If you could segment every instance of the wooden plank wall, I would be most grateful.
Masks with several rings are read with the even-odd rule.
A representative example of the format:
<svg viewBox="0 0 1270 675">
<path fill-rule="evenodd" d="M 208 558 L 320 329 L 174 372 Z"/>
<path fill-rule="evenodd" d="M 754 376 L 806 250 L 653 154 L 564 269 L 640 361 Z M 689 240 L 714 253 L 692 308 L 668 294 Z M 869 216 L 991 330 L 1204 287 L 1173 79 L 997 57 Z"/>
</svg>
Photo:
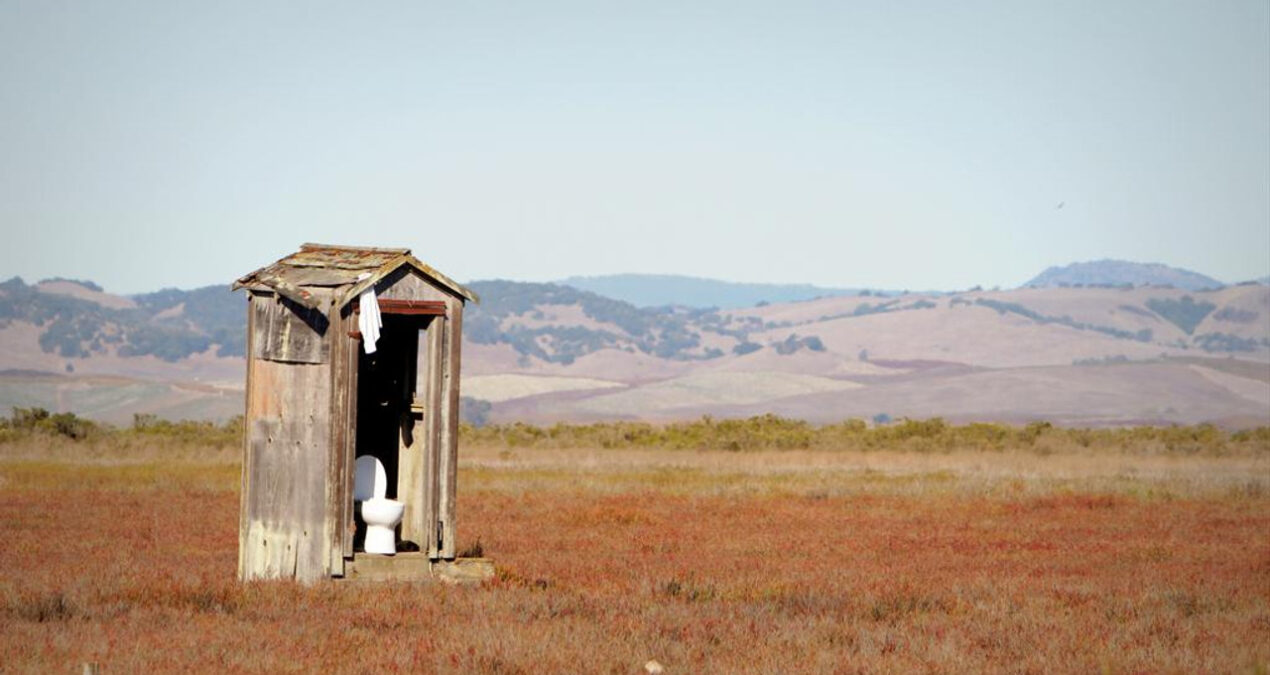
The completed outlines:
<svg viewBox="0 0 1270 675">
<path fill-rule="evenodd" d="M 439 416 L 441 421 L 441 435 L 438 451 L 439 467 L 437 484 L 439 491 L 441 542 L 440 557 L 449 560 L 456 557 L 456 495 L 458 464 L 458 435 L 460 392 L 461 334 L 463 301 L 452 297 L 447 300 L 447 315 L 443 331 L 444 335 L 440 368 L 442 375 Z"/>
<path fill-rule="evenodd" d="M 329 364 L 284 362 L 252 357 L 249 364 L 246 416 L 245 492 L 242 518 L 244 527 L 240 534 L 240 578 L 293 578 L 308 582 L 329 576 L 331 569 L 330 547 L 333 535 L 327 531 L 329 501 L 327 473 L 330 466 L 332 382 Z M 257 345 L 264 337 L 262 330 L 269 324 L 263 320 L 277 304 L 263 296 L 253 296 L 252 334 L 248 339 Z"/>
<path fill-rule="evenodd" d="M 404 341 L 400 349 L 401 366 L 408 372 L 402 381 L 402 390 L 399 394 L 403 403 L 403 412 L 399 419 L 397 478 L 396 499 L 405 505 L 401 527 L 401 539 L 418 543 L 422 548 L 427 531 L 425 518 L 427 513 L 423 503 L 425 492 L 425 476 L 423 451 L 422 424 L 417 424 L 409 405 L 413 398 L 416 387 L 418 346 L 419 334 L 417 328 L 409 331 L 400 338 Z M 410 323 L 423 323 L 412 316 Z"/>
<path fill-rule="evenodd" d="M 358 388 L 359 372 L 358 368 L 360 341 L 350 338 L 346 342 L 344 373 L 347 378 L 347 410 L 345 414 L 347 435 L 344 446 L 344 470 L 345 482 L 342 488 L 342 504 L 343 514 L 341 521 L 345 530 L 343 542 L 343 557 L 350 560 L 354 554 L 354 534 L 355 526 L 353 497 L 352 492 L 355 469 L 356 442 L 358 431 Z M 343 313 L 345 308 L 341 308 L 342 316 L 346 329 L 350 330 L 355 324 L 354 316 L 350 313 Z M 347 335 L 347 331 L 340 335 Z"/>
<path fill-rule="evenodd" d="M 250 479 L 253 468 L 253 461 L 250 442 L 251 435 L 244 424 L 241 472 L 238 564 L 238 577 L 244 580 L 249 578 L 247 572 L 250 565 L 248 559 L 246 542 L 248 530 L 248 496 L 253 488 Z M 249 293 L 247 297 L 247 355 L 254 354 L 253 336 L 254 334 L 256 293 Z M 248 390 L 254 379 L 254 359 L 249 356 L 247 360 L 247 378 Z M 250 415 L 248 402 L 244 396 L 244 421 L 248 420 Z"/>
<path fill-rule="evenodd" d="M 422 506 L 420 544 L 422 550 L 435 560 L 439 555 L 439 529 L 437 525 L 439 521 L 438 488 L 437 490 L 438 468 L 437 453 L 441 427 L 437 411 L 441 387 L 439 363 L 441 351 L 441 341 L 445 317 L 436 317 L 431 322 L 425 335 L 424 366 L 424 411 L 422 423 L 422 463 L 423 473 L 421 502 Z"/>
<path fill-rule="evenodd" d="M 353 543 L 352 482 L 356 432 L 356 392 L 355 379 L 358 342 L 347 334 L 354 327 L 351 313 L 335 307 L 330 314 L 330 359 L 331 367 L 330 446 L 326 498 L 325 529 L 330 538 L 328 552 L 330 573 L 338 577 L 344 574 L 345 558 L 352 556 Z"/>
</svg>

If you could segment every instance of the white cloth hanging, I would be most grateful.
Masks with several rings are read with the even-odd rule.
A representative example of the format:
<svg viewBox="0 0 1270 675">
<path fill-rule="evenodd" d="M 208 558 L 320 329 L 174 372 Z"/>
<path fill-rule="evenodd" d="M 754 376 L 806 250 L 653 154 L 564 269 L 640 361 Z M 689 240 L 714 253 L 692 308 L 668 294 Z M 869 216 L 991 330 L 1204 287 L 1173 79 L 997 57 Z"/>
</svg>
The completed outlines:
<svg viewBox="0 0 1270 675">
<path fill-rule="evenodd" d="M 359 317 L 359 329 L 362 335 L 362 344 L 366 354 L 372 354 L 376 352 L 376 344 L 380 336 L 380 329 L 382 325 L 382 317 L 373 284 L 360 294 L 359 299 L 360 308 Z M 364 274 L 358 277 L 358 281 L 369 278 L 369 274 Z"/>
</svg>

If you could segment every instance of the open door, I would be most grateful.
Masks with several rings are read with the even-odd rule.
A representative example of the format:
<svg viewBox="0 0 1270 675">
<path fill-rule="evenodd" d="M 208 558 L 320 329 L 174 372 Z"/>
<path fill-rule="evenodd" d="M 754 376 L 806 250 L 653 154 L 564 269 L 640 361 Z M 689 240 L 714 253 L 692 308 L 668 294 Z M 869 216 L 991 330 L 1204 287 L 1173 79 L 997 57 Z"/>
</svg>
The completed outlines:
<svg viewBox="0 0 1270 675">
<path fill-rule="evenodd" d="M 354 476 L 352 464 L 356 456 L 371 454 L 380 459 L 388 475 L 389 489 L 387 497 L 405 503 L 398 539 L 399 552 L 419 551 L 432 560 L 455 558 L 455 492 L 457 476 L 458 391 L 462 301 L 413 301 L 380 299 L 380 308 L 383 324 L 374 354 L 366 354 L 358 332 L 354 331 L 349 366 L 355 370 L 349 380 L 350 427 L 355 430 L 347 457 L 349 487 Z M 345 493 L 346 523 L 351 526 L 356 519 L 350 486 Z M 345 538 L 344 558 L 353 558 L 360 542 L 356 535 Z M 349 324 L 356 326 L 357 306 L 355 302 Z"/>
</svg>

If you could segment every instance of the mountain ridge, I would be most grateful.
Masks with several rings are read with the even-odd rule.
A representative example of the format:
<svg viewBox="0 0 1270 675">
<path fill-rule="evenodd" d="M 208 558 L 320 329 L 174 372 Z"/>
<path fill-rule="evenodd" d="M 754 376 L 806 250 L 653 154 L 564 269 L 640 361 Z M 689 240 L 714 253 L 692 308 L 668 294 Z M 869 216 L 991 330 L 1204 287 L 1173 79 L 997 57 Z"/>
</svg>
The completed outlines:
<svg viewBox="0 0 1270 675">
<path fill-rule="evenodd" d="M 856 295 L 866 292 L 873 295 L 890 296 L 904 294 L 910 291 L 875 289 L 864 287 L 830 287 L 797 283 L 783 284 L 727 281 L 686 275 L 622 273 L 618 274 L 568 277 L 554 282 L 647 308 L 673 305 L 700 308 L 739 309 L 765 303 L 801 302 L 820 298 Z M 1050 267 L 1019 287 L 1084 286 L 1170 286 L 1192 291 L 1220 288 L 1227 285 L 1211 277 L 1194 271 L 1158 263 L 1143 263 L 1113 259 L 1103 259 Z M 928 294 L 945 294 L 957 291 L 919 291 Z"/>
<path fill-rule="evenodd" d="M 1113 259 L 1103 259 L 1094 261 L 1076 262 L 1063 266 L 1051 266 L 1022 286 L 1025 287 L 1074 286 L 1080 285 L 1133 286 L 1170 286 L 1193 291 L 1222 288 L 1227 284 L 1200 273 L 1159 263 L 1144 263 Z"/>
<path fill-rule="evenodd" d="M 732 309 L 753 306 L 761 302 L 773 303 L 794 302 L 824 297 L 858 294 L 862 289 L 836 288 L 797 283 L 793 284 L 738 282 L 683 275 L 625 273 L 606 275 L 569 277 L 555 282 L 626 302 L 639 307 L 656 307 L 674 305 L 704 308 Z"/>
</svg>

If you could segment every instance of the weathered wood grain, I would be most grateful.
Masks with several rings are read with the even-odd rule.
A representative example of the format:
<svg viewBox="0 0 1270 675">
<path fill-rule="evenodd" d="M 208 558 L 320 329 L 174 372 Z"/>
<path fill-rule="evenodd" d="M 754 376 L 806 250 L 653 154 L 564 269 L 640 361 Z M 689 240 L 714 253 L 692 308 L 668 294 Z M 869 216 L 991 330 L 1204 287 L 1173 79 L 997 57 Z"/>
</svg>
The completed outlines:
<svg viewBox="0 0 1270 675">
<path fill-rule="evenodd" d="M 256 359 L 253 365 L 253 386 L 248 393 L 247 419 L 248 451 L 251 457 L 245 508 L 246 527 L 242 550 L 244 578 L 292 577 L 306 582 L 329 576 L 330 564 L 328 549 L 330 538 L 326 531 L 327 479 L 329 464 L 329 425 L 322 423 L 330 408 L 330 376 L 322 365 L 285 363 Z"/>
<path fill-rule="evenodd" d="M 417 424 L 411 405 L 416 387 L 419 332 L 417 326 L 423 322 L 413 318 L 410 322 L 411 327 L 401 337 L 401 366 L 406 372 L 406 377 L 402 378 L 402 389 L 399 393 L 402 403 L 402 412 L 399 423 L 397 500 L 404 503 L 405 508 L 401 525 L 401 539 L 421 544 L 427 532 L 425 525 L 424 488 L 425 475 L 423 449 L 423 439 L 418 436 L 423 430 L 423 425 Z"/>
<path fill-rule="evenodd" d="M 442 421 L 439 414 L 442 391 L 442 371 L 441 364 L 445 328 L 447 320 L 444 316 L 433 319 L 426 333 L 426 366 L 425 375 L 427 379 L 424 418 L 425 435 L 424 458 L 424 498 L 425 520 L 427 531 L 426 542 L 419 541 L 421 548 L 431 558 L 440 557 L 439 534 L 440 513 L 439 502 L 439 458 L 441 443 Z"/>
<path fill-rule="evenodd" d="M 347 383 L 348 404 L 345 420 L 347 426 L 344 458 L 345 460 L 342 505 L 344 512 L 342 523 L 344 530 L 343 556 L 346 560 L 352 558 L 354 554 L 353 532 L 355 527 L 354 505 L 352 492 L 355 473 L 356 441 L 358 434 L 358 416 L 359 352 L 361 345 L 360 340 L 350 340 L 346 343 L 347 349 L 343 368 Z M 340 309 L 347 326 L 353 324 L 352 313 L 345 307 Z"/>
<path fill-rule="evenodd" d="M 444 301 L 454 296 L 408 267 L 403 267 L 389 274 L 382 280 L 375 285 L 377 295 L 389 300 Z"/>
<path fill-rule="evenodd" d="M 253 489 L 250 480 L 253 463 L 250 441 L 250 435 L 247 430 L 246 421 L 251 418 L 249 398 L 244 396 L 244 430 L 242 442 L 242 460 L 240 494 L 238 566 L 238 575 L 240 579 L 247 579 L 250 564 L 247 558 L 248 506 L 248 497 Z M 256 293 L 249 293 L 247 307 L 247 355 L 253 354 L 254 317 L 255 311 L 254 305 L 258 297 Z M 253 376 L 255 359 L 248 356 L 247 361 L 247 381 L 249 392 L 254 381 Z"/>
<path fill-rule="evenodd" d="M 438 484 L 440 490 L 439 501 L 442 540 L 440 557 L 449 560 L 456 556 L 456 495 L 458 464 L 458 435 L 460 392 L 461 332 L 463 301 L 452 297 L 449 301 L 443 346 L 441 368 L 443 372 L 440 414 L 442 421 L 441 441 L 439 451 L 440 470 Z"/>
<path fill-rule="evenodd" d="M 330 314 L 331 329 L 328 333 L 330 344 L 331 405 L 329 410 L 330 446 L 326 492 L 325 529 L 330 538 L 327 552 L 331 574 L 339 576 L 344 573 L 345 551 L 352 552 L 352 531 L 351 495 L 352 476 L 349 472 L 355 436 L 350 436 L 350 417 L 355 417 L 355 411 L 350 412 L 350 402 L 353 392 L 350 387 L 349 353 L 358 346 L 343 334 L 352 316 L 334 307 Z"/>
<path fill-rule="evenodd" d="M 322 312 L 299 305 L 285 298 L 272 302 L 259 297 L 252 303 L 256 316 L 253 328 L 251 357 L 259 359 L 283 362 L 318 364 L 327 362 L 329 358 L 329 341 L 324 338 L 328 328 L 329 320 Z"/>
</svg>

